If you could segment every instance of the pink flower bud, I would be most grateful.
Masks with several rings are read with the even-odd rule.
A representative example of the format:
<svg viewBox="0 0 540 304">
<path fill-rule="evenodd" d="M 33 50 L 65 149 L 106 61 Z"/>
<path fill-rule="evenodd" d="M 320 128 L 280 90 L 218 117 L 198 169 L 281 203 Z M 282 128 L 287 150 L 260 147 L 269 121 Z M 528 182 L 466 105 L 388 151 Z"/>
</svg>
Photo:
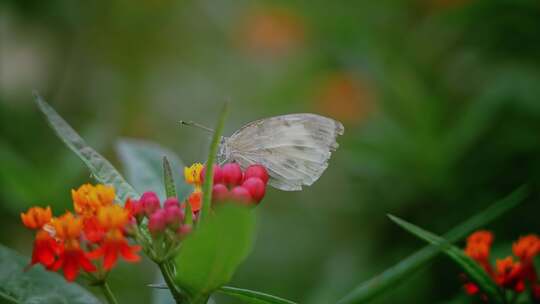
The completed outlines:
<svg viewBox="0 0 540 304">
<path fill-rule="evenodd" d="M 236 186 L 238 187 L 234 187 L 231 191 L 231 198 L 235 201 L 244 203 L 248 204 L 252 202 L 253 200 L 252 196 L 251 195 L 247 189 L 241 186 Z"/>
<path fill-rule="evenodd" d="M 265 185 L 267 184 L 269 177 L 268 173 L 265 167 L 261 165 L 255 164 L 257 165 L 252 165 L 248 167 L 244 173 L 245 177 L 245 181 L 246 180 L 251 177 L 256 177 L 261 179 Z"/>
<path fill-rule="evenodd" d="M 260 178 L 255 177 L 251 177 L 246 179 L 242 185 L 242 187 L 246 188 L 249 192 L 251 196 L 257 203 L 260 202 L 265 195 L 265 191 L 266 187 L 264 183 Z"/>
<path fill-rule="evenodd" d="M 167 223 L 166 220 L 166 213 L 164 209 L 158 209 L 150 216 L 148 224 L 148 228 L 152 234 L 156 234 L 162 232 L 165 228 Z"/>
<path fill-rule="evenodd" d="M 234 186 L 238 185 L 242 182 L 243 176 L 242 171 L 240 167 L 237 163 L 228 163 L 230 164 L 225 164 L 222 169 L 223 177 L 223 182 L 228 185 L 230 186 Z"/>
<path fill-rule="evenodd" d="M 160 208 L 160 202 L 158 197 L 156 193 L 151 191 L 147 192 L 144 192 L 139 201 L 141 204 L 145 214 L 149 217 L 152 214 L 158 209 Z"/>
<path fill-rule="evenodd" d="M 178 229 L 177 232 L 182 238 L 188 235 L 192 230 L 192 226 L 187 224 L 183 224 L 185 225 L 181 225 Z"/>
<path fill-rule="evenodd" d="M 178 199 L 174 197 L 169 197 L 171 198 L 167 198 L 164 203 L 163 208 L 166 209 L 170 207 L 180 207 Z"/>
<path fill-rule="evenodd" d="M 179 207 L 175 206 L 171 206 L 168 208 L 164 209 L 165 211 L 165 218 L 166 224 L 174 228 L 180 226 L 180 225 L 184 220 L 184 213 Z"/>
<path fill-rule="evenodd" d="M 222 168 L 217 165 L 214 164 L 213 167 L 214 172 L 213 173 L 213 184 L 223 183 L 223 175 Z M 204 167 L 201 171 L 200 179 L 202 183 L 203 181 L 204 183 L 204 178 L 206 173 L 205 171 L 206 167 Z"/>
<path fill-rule="evenodd" d="M 225 185 L 221 184 L 216 184 L 213 186 L 212 193 L 212 201 L 216 202 L 220 202 L 223 201 L 227 199 L 229 195 L 229 191 Z"/>
</svg>

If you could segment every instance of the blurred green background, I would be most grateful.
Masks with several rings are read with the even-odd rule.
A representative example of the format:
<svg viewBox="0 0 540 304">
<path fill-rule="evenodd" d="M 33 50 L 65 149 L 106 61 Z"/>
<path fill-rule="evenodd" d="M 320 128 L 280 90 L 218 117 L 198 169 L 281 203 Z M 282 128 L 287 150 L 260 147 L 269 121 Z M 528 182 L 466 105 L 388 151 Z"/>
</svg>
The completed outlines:
<svg viewBox="0 0 540 304">
<path fill-rule="evenodd" d="M 69 190 L 91 179 L 83 164 L 54 136 L 32 102 L 31 91 L 36 89 L 97 149 L 119 166 L 114 149 L 115 141 L 124 136 L 152 140 L 177 152 L 187 164 L 205 159 L 209 139 L 206 133 L 177 125 L 181 118 L 212 126 L 223 102 L 231 100 L 231 113 L 225 127 L 228 134 L 250 121 L 268 116 L 296 112 L 315 112 L 343 121 L 346 131 L 327 171 L 315 185 L 295 194 L 270 190 L 258 211 L 258 237 L 252 254 L 236 274 L 231 285 L 268 292 L 304 303 L 333 303 L 354 287 L 416 250 L 424 244 L 392 224 L 385 215 L 389 212 L 440 234 L 525 182 L 532 185 L 533 198 L 488 228 L 496 232 L 496 247 L 506 247 L 521 234 L 540 231 L 538 193 L 540 171 L 540 3 L 535 0 L 297 1 L 211 1 L 133 0 L 129 1 L 1 0 L 0 13 L 0 243 L 30 255 L 32 234 L 20 224 L 19 213 L 32 205 L 51 204 L 58 214 L 71 207 Z M 447 259 L 441 258 L 373 303 L 445 303 L 462 300 L 458 268 Z M 111 284 L 122 303 L 148 303 L 160 297 L 144 286 L 157 278 L 156 268 L 148 262 L 133 266 L 122 263 L 112 274 Z"/>
</svg>

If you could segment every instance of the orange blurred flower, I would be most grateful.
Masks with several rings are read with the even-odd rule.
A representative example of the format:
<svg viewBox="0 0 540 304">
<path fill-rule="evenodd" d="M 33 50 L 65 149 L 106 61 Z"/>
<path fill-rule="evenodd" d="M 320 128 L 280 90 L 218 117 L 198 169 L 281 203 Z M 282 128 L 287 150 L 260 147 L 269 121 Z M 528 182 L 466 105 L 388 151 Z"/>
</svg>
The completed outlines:
<svg viewBox="0 0 540 304">
<path fill-rule="evenodd" d="M 496 271 L 495 280 L 497 284 L 501 286 L 506 288 L 510 288 L 517 292 L 522 292 L 525 288 L 524 279 L 522 275 L 522 267 L 519 262 L 515 262 L 511 256 L 501 259 L 496 260 Z"/>
<path fill-rule="evenodd" d="M 72 196 L 75 212 L 80 215 L 87 217 L 96 215 L 99 208 L 105 206 L 109 205 L 113 203 L 115 198 L 115 190 L 112 186 L 108 186 L 100 184 L 95 186 L 90 184 L 84 184 L 76 190 L 72 190 Z"/>
<path fill-rule="evenodd" d="M 249 12 L 244 22 L 242 22 L 239 35 L 241 43 L 246 50 L 258 56 L 263 55 L 278 56 L 287 54 L 303 45 L 305 38 L 305 24 L 301 17 L 292 10 L 287 8 L 261 8 Z"/>
<path fill-rule="evenodd" d="M 486 272 L 492 273 L 491 265 L 489 263 L 489 259 L 491 246 L 494 238 L 492 232 L 480 230 L 475 232 L 468 237 L 465 250 L 466 255 L 470 257 L 482 265 Z"/>
<path fill-rule="evenodd" d="M 367 79 L 358 78 L 346 72 L 334 72 L 326 77 L 318 86 L 319 89 L 316 90 L 315 101 L 317 110 L 326 115 L 332 117 L 345 123 L 358 123 L 365 119 L 373 110 L 375 101 L 375 94 L 374 89 Z"/>
<path fill-rule="evenodd" d="M 536 234 L 531 234 L 519 238 L 518 241 L 513 244 L 512 248 L 514 255 L 518 257 L 520 260 L 530 262 L 540 251 L 540 239 Z"/>
<path fill-rule="evenodd" d="M 31 229 L 42 229 L 45 224 L 49 223 L 52 217 L 52 212 L 49 206 L 45 208 L 37 207 L 33 207 L 29 209 L 26 213 L 22 213 L 20 214 L 23 224 L 27 227 Z"/>
</svg>

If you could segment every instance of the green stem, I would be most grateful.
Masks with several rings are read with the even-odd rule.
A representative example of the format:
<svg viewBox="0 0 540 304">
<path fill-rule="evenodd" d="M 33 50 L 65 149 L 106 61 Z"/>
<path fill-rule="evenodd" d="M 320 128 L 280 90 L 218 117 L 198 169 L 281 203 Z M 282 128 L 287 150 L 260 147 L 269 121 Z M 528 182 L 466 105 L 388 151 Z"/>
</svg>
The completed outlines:
<svg viewBox="0 0 540 304">
<path fill-rule="evenodd" d="M 185 298 L 184 296 L 174 283 L 173 276 L 170 270 L 169 265 L 167 265 L 167 262 L 160 262 L 162 263 L 158 263 L 158 265 L 166 283 L 173 297 L 178 304 L 184 303 Z"/>
<path fill-rule="evenodd" d="M 118 304 L 118 303 L 107 282 L 105 281 L 103 281 L 96 285 L 99 286 L 102 292 L 106 298 L 108 303 L 111 304 Z"/>
</svg>

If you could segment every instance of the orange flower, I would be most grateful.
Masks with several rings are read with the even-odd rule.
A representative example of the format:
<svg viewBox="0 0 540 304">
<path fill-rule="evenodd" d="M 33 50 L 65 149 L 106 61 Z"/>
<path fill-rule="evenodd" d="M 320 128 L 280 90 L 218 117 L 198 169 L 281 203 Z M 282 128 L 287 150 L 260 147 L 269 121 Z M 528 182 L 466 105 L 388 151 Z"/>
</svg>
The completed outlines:
<svg viewBox="0 0 540 304">
<path fill-rule="evenodd" d="M 478 243 L 484 243 L 488 245 L 489 247 L 492 244 L 494 237 L 492 232 L 484 230 L 479 230 L 470 235 L 467 239 L 467 244 Z"/>
<path fill-rule="evenodd" d="M 119 205 L 112 205 L 101 208 L 98 212 L 97 218 L 99 225 L 106 230 L 117 229 L 121 229 L 125 227 L 129 222 L 129 216 L 130 214 L 128 210 L 124 208 Z"/>
<path fill-rule="evenodd" d="M 484 269 L 487 273 L 492 274 L 492 269 L 489 260 L 490 251 L 493 240 L 493 234 L 488 231 L 477 231 L 472 234 L 467 238 L 467 242 L 465 250 L 466 255 L 470 257 L 479 263 Z"/>
<path fill-rule="evenodd" d="M 72 197 L 74 205 L 75 212 L 80 215 L 87 217 L 96 215 L 99 208 L 105 206 L 110 205 L 114 202 L 115 196 L 115 190 L 113 187 L 100 184 L 95 186 L 90 184 L 84 184 L 76 190 L 72 190 Z"/>
<path fill-rule="evenodd" d="M 512 248 L 514 255 L 518 257 L 521 261 L 530 262 L 540 251 L 540 239 L 536 234 L 531 234 L 519 238 L 519 240 L 513 244 Z"/>
<path fill-rule="evenodd" d="M 36 236 L 33 249 L 31 262 L 30 266 L 39 263 L 47 268 L 51 268 L 55 261 L 57 256 L 61 253 L 62 249 L 61 245 L 52 237 L 45 230 L 39 230 Z"/>
<path fill-rule="evenodd" d="M 35 207 L 30 208 L 26 213 L 22 213 L 20 214 L 23 224 L 27 227 L 31 229 L 41 229 L 46 224 L 50 222 L 52 215 L 51 208 L 48 206 L 47 208 Z"/>
<path fill-rule="evenodd" d="M 71 212 L 66 212 L 65 214 L 59 217 L 52 220 L 50 225 L 53 227 L 55 236 L 57 238 L 64 241 L 74 240 L 78 240 L 80 238 L 82 230 L 82 219 L 75 217 Z"/>
<path fill-rule="evenodd" d="M 316 105 L 317 111 L 346 123 L 359 123 L 365 120 L 374 111 L 376 98 L 375 89 L 369 78 L 362 76 L 354 75 L 345 71 L 336 71 L 324 77 L 316 86 L 314 98 Z"/>
<path fill-rule="evenodd" d="M 521 263 L 515 262 L 511 256 L 496 261 L 496 271 L 495 280 L 497 284 L 503 287 L 512 289 L 517 292 L 521 292 L 525 289 L 525 285 L 524 281 Z"/>
<path fill-rule="evenodd" d="M 80 247 L 80 243 L 79 243 L 82 233 L 82 220 L 73 216 L 69 211 L 67 213 L 58 218 L 52 220 L 51 224 L 54 230 L 56 238 L 61 241 L 63 245 L 63 249 L 60 253 L 58 259 L 51 268 L 55 271 L 62 268 L 64 272 L 64 276 L 67 281 L 73 281 L 77 276 L 81 267 L 88 272 L 96 271 L 96 267 L 91 263 L 86 254 Z"/>
<path fill-rule="evenodd" d="M 304 20 L 292 10 L 285 7 L 269 7 L 267 8 L 262 8 L 249 12 L 246 19 L 241 25 L 239 33 L 239 37 L 243 47 L 248 51 L 258 56 L 268 56 L 275 57 L 288 54 L 301 47 L 304 43 L 306 32 Z"/>
<path fill-rule="evenodd" d="M 201 171 L 203 170 L 204 166 L 200 163 L 194 163 L 192 166 L 184 168 L 184 175 L 186 183 L 191 184 L 193 184 L 196 188 L 200 190 L 200 186 L 202 185 L 202 181 L 200 177 L 201 175 Z"/>
<path fill-rule="evenodd" d="M 130 215 L 130 211 L 118 205 L 111 205 L 100 208 L 97 215 L 97 223 L 105 232 L 105 234 L 99 248 L 90 253 L 90 257 L 93 259 L 103 256 L 104 258 L 104 262 L 103 266 L 105 270 L 110 270 L 115 264 L 119 254 L 127 261 L 132 262 L 140 261 L 140 257 L 136 253 L 142 248 L 139 246 L 130 246 L 127 241 L 124 235 L 124 230 L 129 223 Z"/>
<path fill-rule="evenodd" d="M 188 198 L 188 201 L 191 207 L 192 211 L 192 212 L 196 212 L 200 210 L 202 206 L 202 192 L 198 191 L 194 191 Z"/>
</svg>

